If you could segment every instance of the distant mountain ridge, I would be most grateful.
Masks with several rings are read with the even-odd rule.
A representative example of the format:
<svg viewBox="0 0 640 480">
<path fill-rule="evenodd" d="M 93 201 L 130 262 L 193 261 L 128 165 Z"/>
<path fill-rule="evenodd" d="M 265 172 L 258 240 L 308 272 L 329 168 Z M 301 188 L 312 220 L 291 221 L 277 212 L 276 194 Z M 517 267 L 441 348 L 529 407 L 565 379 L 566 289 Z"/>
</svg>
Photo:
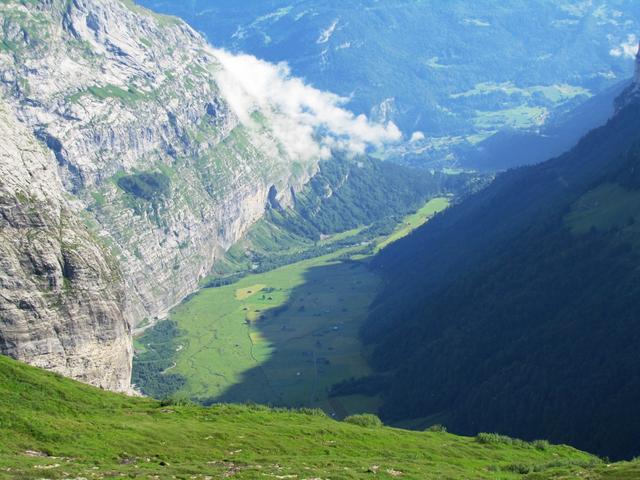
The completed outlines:
<svg viewBox="0 0 640 480">
<path fill-rule="evenodd" d="M 469 1 L 418 1 L 390 0 L 374 2 L 360 0 L 315 2 L 307 0 L 248 0 L 241 2 L 226 0 L 140 0 L 143 5 L 182 17 L 217 46 L 249 53 L 273 62 L 287 61 L 296 73 L 321 88 L 331 90 L 349 99 L 349 106 L 356 111 L 395 121 L 405 133 L 405 147 L 389 154 L 402 161 L 438 167 L 476 167 L 478 143 L 500 130 L 539 137 L 558 117 L 632 75 L 633 35 L 639 31 L 640 9 L 637 2 L 625 0 L 582 2 L 539 0 L 508 4 L 493 0 Z M 499 169 L 521 165 L 519 156 L 504 157 Z M 599 125 L 593 122 L 581 134 Z M 484 170 L 494 168 L 490 161 Z"/>
</svg>

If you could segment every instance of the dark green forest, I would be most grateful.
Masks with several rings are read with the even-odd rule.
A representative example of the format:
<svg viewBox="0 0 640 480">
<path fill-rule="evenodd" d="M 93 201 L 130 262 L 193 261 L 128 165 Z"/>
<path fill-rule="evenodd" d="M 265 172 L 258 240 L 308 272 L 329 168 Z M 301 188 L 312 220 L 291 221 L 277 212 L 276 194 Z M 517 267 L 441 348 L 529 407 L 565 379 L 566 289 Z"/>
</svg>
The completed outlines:
<svg viewBox="0 0 640 480">
<path fill-rule="evenodd" d="M 486 185 L 488 177 L 474 174 L 447 175 L 403 166 L 366 157 L 353 159 L 337 156 L 328 161 L 321 162 L 317 173 L 303 189 L 295 195 L 292 205 L 285 207 L 271 200 L 264 218 L 254 226 L 242 240 L 229 251 L 205 286 L 214 287 L 227 284 L 250 269 L 254 273 L 265 272 L 284 265 L 334 252 L 345 247 L 366 244 L 374 238 L 390 234 L 407 214 L 413 213 L 434 197 L 449 195 L 459 199 Z M 353 230 L 351 234 L 337 240 L 322 241 L 331 235 Z"/>
<path fill-rule="evenodd" d="M 153 327 L 145 336 L 146 345 L 136 345 L 136 358 L 132 374 L 132 383 L 140 387 L 144 384 L 143 393 L 152 397 L 162 399 L 170 397 L 182 387 L 186 381 L 182 375 L 168 372 L 174 364 L 174 358 L 178 342 L 177 338 L 179 333 L 177 325 L 171 321 L 162 321 Z"/>
<path fill-rule="evenodd" d="M 300 194 L 296 195 L 294 208 L 285 210 L 272 209 L 268 214 L 268 220 L 292 233 L 308 239 L 319 240 L 321 236 L 345 231 L 361 226 L 366 226 L 378 223 L 389 223 L 389 219 L 398 221 L 405 215 L 418 209 L 430 198 L 440 195 L 462 190 L 468 179 L 467 175 L 451 176 L 403 166 L 366 157 L 351 160 L 338 156 L 330 161 L 322 162 L 318 172 Z"/>
<path fill-rule="evenodd" d="M 170 180 L 166 175 L 160 172 L 141 172 L 121 177 L 117 181 L 118 186 L 127 193 L 150 202 L 155 202 L 168 194 L 170 189 Z"/>
<path fill-rule="evenodd" d="M 640 453 L 640 414 L 636 408 L 640 394 L 640 356 L 637 351 L 640 330 L 640 109 L 637 102 L 626 107 L 603 127 L 588 134 L 572 151 L 545 163 L 506 172 L 489 187 L 435 218 L 432 222 L 382 252 L 373 263 L 386 278 L 386 286 L 375 305 L 362 335 L 374 348 L 371 361 L 377 372 L 374 376 L 338 386 L 335 393 L 383 394 L 384 403 L 380 413 L 387 422 L 435 416 L 452 431 L 463 433 L 495 431 L 528 439 L 547 438 L 615 458 L 631 457 Z"/>
</svg>

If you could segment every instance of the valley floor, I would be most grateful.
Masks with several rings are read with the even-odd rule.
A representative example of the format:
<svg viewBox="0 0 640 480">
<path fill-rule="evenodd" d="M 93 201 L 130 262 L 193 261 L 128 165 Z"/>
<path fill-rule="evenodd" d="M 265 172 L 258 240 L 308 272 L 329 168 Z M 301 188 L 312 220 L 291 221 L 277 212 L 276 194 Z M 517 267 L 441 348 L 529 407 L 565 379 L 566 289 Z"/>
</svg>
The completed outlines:
<svg viewBox="0 0 640 480">
<path fill-rule="evenodd" d="M 172 339 L 174 360 L 164 372 L 179 375 L 186 380 L 178 393 L 206 404 L 217 402 L 252 402 L 289 407 L 318 407 L 339 418 L 352 413 L 377 410 L 377 399 L 361 396 L 353 397 L 329 398 L 328 393 L 332 385 L 345 379 L 361 377 L 369 373 L 365 352 L 359 338 L 359 331 L 365 320 L 369 306 L 380 289 L 380 278 L 369 269 L 367 262 L 370 254 L 407 235 L 450 204 L 447 198 L 435 198 L 415 213 L 406 217 L 390 235 L 373 239 L 366 245 L 360 244 L 338 250 L 330 254 L 291 264 L 265 273 L 248 275 L 232 285 L 203 289 L 172 312 L 170 320 L 177 325 L 178 335 Z M 142 353 L 167 340 L 150 333 L 137 340 L 137 352 Z M 322 242 L 343 240 L 345 234 L 339 234 Z M 144 362 L 147 357 L 143 354 L 135 361 Z"/>
</svg>

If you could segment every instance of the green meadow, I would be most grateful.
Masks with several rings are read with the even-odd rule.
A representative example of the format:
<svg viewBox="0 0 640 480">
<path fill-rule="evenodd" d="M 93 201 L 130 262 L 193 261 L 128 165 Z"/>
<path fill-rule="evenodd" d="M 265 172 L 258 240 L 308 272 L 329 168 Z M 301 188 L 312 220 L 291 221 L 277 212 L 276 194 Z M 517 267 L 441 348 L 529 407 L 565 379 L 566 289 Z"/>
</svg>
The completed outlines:
<svg viewBox="0 0 640 480">
<path fill-rule="evenodd" d="M 332 385 L 343 380 L 368 374 L 367 353 L 359 341 L 359 333 L 372 302 L 380 288 L 380 278 L 367 266 L 370 254 L 403 237 L 449 205 L 449 198 L 435 198 L 403 220 L 389 236 L 372 239 L 371 244 L 348 247 L 326 255 L 298 262 L 264 273 L 247 275 L 236 283 L 220 287 L 203 289 L 171 312 L 170 320 L 177 325 L 178 335 L 173 340 L 174 360 L 164 374 L 178 374 L 186 380 L 177 394 L 206 404 L 218 402 L 251 402 L 290 407 L 318 407 L 339 418 L 363 411 L 375 411 L 378 406 L 377 399 L 362 397 L 329 398 L 328 393 Z M 145 335 L 137 340 L 138 352 L 154 346 Z M 344 238 L 344 233 L 322 241 L 329 242 Z"/>
<path fill-rule="evenodd" d="M 575 234 L 584 234 L 593 228 L 605 231 L 615 228 L 622 228 L 624 233 L 635 232 L 635 238 L 639 229 L 637 225 L 638 213 L 640 209 L 640 193 L 636 190 L 632 190 L 615 183 L 604 183 L 580 197 L 574 204 L 571 210 L 565 217 L 565 223 Z"/>
<path fill-rule="evenodd" d="M 367 479 L 458 480 L 462 479 L 537 480 L 557 479 L 628 480 L 640 478 L 640 462 L 608 464 L 590 455 L 565 446 L 555 446 L 543 441 L 528 443 L 493 434 L 480 434 L 476 437 L 461 437 L 441 431 L 416 432 L 384 427 L 361 418 L 338 423 L 316 410 L 295 411 L 252 405 L 216 405 L 209 408 L 194 405 L 169 403 L 146 398 L 132 398 L 103 391 L 0 356 L 0 479 L 102 479 L 117 478 L 209 480 L 223 478 L 246 479 Z"/>
<path fill-rule="evenodd" d="M 432 200 L 427 203 L 415 213 L 407 216 L 400 224 L 393 233 L 386 238 L 378 242 L 376 246 L 376 252 L 390 244 L 408 235 L 414 230 L 422 225 L 436 214 L 444 210 L 450 205 L 450 198 L 441 197 Z"/>
</svg>

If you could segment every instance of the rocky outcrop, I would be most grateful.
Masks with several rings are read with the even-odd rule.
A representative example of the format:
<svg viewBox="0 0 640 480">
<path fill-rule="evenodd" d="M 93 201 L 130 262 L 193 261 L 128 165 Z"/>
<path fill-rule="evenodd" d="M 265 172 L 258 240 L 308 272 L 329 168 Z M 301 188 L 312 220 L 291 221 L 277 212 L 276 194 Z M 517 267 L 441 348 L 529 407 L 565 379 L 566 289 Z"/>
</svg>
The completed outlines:
<svg viewBox="0 0 640 480">
<path fill-rule="evenodd" d="M 11 356 L 107 389 L 128 391 L 131 368 L 131 349 L 130 326 L 125 316 L 123 283 L 117 266 L 88 230 L 63 196 L 54 158 L 0 102 L 0 206 L 0 353 Z"/>
<path fill-rule="evenodd" d="M 639 45 L 635 60 L 635 70 L 633 79 L 630 85 L 626 88 L 622 94 L 615 99 L 615 106 L 616 112 L 620 110 L 633 101 L 637 101 L 640 96 L 640 45 Z"/>
<path fill-rule="evenodd" d="M 9 109 L 28 134 L 46 148 L 54 162 L 48 169 L 48 193 L 60 199 L 59 220 L 50 212 L 45 219 L 25 216 L 32 205 L 0 186 L 7 211 L 22 212 L 24 227 L 3 226 L 2 236 L 19 236 L 11 230 L 29 231 L 31 224 L 40 224 L 50 252 L 33 249 L 30 261 L 25 262 L 26 244 L 7 252 L 0 275 L 13 294 L 0 298 L 2 352 L 93 383 L 101 383 L 86 368 L 63 354 L 70 348 L 63 339 L 76 338 L 76 351 L 94 349 L 93 337 L 104 340 L 104 355 L 120 365 L 104 386 L 117 389 L 129 381 L 130 349 L 126 317 L 136 325 L 152 323 L 196 288 L 199 280 L 207 275 L 216 259 L 263 215 L 271 191 L 285 206 L 316 170 L 317 165 L 289 158 L 264 123 L 258 129 L 241 125 L 221 95 L 215 80 L 221 66 L 207 42 L 181 21 L 149 12 L 126 0 L 50 0 L 36 3 L 11 0 L 0 3 L 0 91 Z M 85 318 L 63 302 L 58 310 L 50 310 L 45 300 L 37 300 L 43 287 L 32 282 L 43 282 L 87 310 Z M 106 256 L 99 256 L 98 243 L 106 246 L 122 272 L 127 301 L 118 301 L 119 282 L 110 272 Z M 37 296 L 25 310 L 14 309 L 19 297 Z M 84 245 L 78 250 L 57 249 L 58 245 Z M 70 204 L 83 215 L 66 215 Z M 109 343 L 119 346 L 118 353 L 106 351 Z M 110 321 L 119 315 L 119 329 Z"/>
</svg>

